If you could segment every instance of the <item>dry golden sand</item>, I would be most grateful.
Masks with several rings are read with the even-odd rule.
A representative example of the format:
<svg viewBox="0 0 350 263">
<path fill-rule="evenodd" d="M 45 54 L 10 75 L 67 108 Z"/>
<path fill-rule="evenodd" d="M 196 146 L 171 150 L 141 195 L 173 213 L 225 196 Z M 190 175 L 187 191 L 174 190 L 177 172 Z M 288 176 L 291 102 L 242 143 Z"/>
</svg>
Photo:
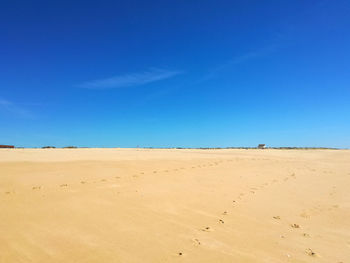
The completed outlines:
<svg viewBox="0 0 350 263">
<path fill-rule="evenodd" d="M 23 262 L 231 262 L 350 262 L 350 151 L 342 150 L 203 150 L 119 149 L 1 149 L 0 154 L 0 263 Z"/>
</svg>

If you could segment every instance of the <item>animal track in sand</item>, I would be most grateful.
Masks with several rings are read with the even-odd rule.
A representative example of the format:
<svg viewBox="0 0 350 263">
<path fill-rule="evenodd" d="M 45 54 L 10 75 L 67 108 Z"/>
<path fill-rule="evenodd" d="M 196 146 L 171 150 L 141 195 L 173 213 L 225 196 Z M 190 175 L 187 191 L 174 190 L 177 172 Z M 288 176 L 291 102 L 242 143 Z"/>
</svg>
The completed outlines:
<svg viewBox="0 0 350 263">
<path fill-rule="evenodd" d="M 309 234 L 305 233 L 303 233 L 302 236 L 305 237 L 309 238 L 311 236 Z"/>
<path fill-rule="evenodd" d="M 223 215 L 227 215 L 227 213 L 229 212 L 225 211 L 221 214 Z"/>
<path fill-rule="evenodd" d="M 224 221 L 221 219 L 219 219 L 219 222 L 222 224 L 224 224 Z"/>
<path fill-rule="evenodd" d="M 280 216 L 273 216 L 273 218 L 277 220 L 281 219 Z"/>
<path fill-rule="evenodd" d="M 60 187 L 67 187 L 69 185 L 67 184 L 61 184 Z"/>
<path fill-rule="evenodd" d="M 295 224 L 291 224 L 291 227 L 294 228 L 300 228 L 300 225 L 293 223 Z"/>
<path fill-rule="evenodd" d="M 32 187 L 32 190 L 40 190 L 41 188 L 41 186 L 36 186 Z"/>
</svg>

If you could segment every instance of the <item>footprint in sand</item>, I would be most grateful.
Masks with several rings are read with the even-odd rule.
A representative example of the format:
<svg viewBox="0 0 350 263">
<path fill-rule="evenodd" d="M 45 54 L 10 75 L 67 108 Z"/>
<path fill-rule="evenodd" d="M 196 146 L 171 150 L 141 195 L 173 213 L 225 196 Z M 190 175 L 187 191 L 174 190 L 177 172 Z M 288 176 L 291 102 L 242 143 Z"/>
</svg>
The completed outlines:
<svg viewBox="0 0 350 263">
<path fill-rule="evenodd" d="M 201 231 L 208 232 L 214 231 L 212 230 L 213 229 L 208 226 L 202 229 L 201 230 Z"/>
<path fill-rule="evenodd" d="M 279 220 L 281 219 L 280 216 L 273 216 L 274 219 Z"/>
<path fill-rule="evenodd" d="M 195 246 L 197 246 L 201 244 L 201 242 L 196 238 L 192 239 L 192 240 Z"/>
<path fill-rule="evenodd" d="M 308 248 L 308 250 L 307 248 L 305 252 L 310 256 L 314 256 L 312 257 L 316 256 L 316 254 L 312 249 Z"/>
<path fill-rule="evenodd" d="M 310 235 L 306 233 L 303 233 L 302 236 L 308 238 L 310 237 Z"/>
<path fill-rule="evenodd" d="M 294 228 L 300 228 L 300 225 L 293 223 L 295 224 L 291 224 L 291 227 Z"/>
<path fill-rule="evenodd" d="M 227 215 L 228 213 L 229 212 L 225 211 L 221 214 L 223 215 Z"/>
<path fill-rule="evenodd" d="M 32 187 L 32 190 L 40 190 L 41 188 L 41 186 L 36 186 Z"/>
<path fill-rule="evenodd" d="M 69 185 L 67 184 L 61 184 L 60 187 L 67 187 Z"/>
<path fill-rule="evenodd" d="M 222 224 L 224 224 L 224 221 L 221 219 L 219 219 L 219 222 Z"/>
</svg>

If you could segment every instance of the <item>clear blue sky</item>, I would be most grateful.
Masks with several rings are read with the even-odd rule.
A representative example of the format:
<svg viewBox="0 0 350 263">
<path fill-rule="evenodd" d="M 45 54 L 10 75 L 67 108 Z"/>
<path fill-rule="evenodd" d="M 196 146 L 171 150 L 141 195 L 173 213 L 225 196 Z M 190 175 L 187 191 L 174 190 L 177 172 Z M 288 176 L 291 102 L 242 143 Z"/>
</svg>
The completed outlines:
<svg viewBox="0 0 350 263">
<path fill-rule="evenodd" d="M 0 15 L 0 144 L 11 144 L 28 147 L 48 145 L 62 146 L 71 145 L 83 146 L 122 147 L 150 146 L 157 147 L 255 146 L 259 143 L 265 143 L 269 146 L 307 146 L 350 147 L 350 2 L 345 0 L 235 1 L 176 0 L 142 1 L 26 1 L 6 0 L 1 2 Z"/>
</svg>

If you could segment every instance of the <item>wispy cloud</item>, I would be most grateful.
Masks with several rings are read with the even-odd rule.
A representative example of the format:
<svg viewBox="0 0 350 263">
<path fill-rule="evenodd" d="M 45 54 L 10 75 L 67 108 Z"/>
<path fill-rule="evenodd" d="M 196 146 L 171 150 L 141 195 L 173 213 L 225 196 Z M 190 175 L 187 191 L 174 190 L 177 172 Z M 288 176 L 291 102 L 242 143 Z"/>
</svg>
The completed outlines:
<svg viewBox="0 0 350 263">
<path fill-rule="evenodd" d="M 253 51 L 244 53 L 225 61 L 220 64 L 210 68 L 199 77 L 191 81 L 184 83 L 181 85 L 165 87 L 165 88 L 154 91 L 150 94 L 148 94 L 143 98 L 142 102 L 138 102 L 138 104 L 143 104 L 147 103 L 147 101 L 156 99 L 175 90 L 179 90 L 185 88 L 190 89 L 195 86 L 197 87 L 201 85 L 205 82 L 210 80 L 216 78 L 222 74 L 224 74 L 228 70 L 234 70 L 235 66 L 253 61 L 262 57 L 264 57 L 275 51 L 279 46 L 276 44 L 270 44 L 272 45 L 262 47 Z"/>
<path fill-rule="evenodd" d="M 251 52 L 245 53 L 230 59 L 222 64 L 211 69 L 210 72 L 200 79 L 199 78 L 198 82 L 202 82 L 211 79 L 215 77 L 221 72 L 227 69 L 233 68 L 234 66 L 254 60 L 267 55 L 273 52 L 277 47 L 277 45 L 270 45 Z"/>
<path fill-rule="evenodd" d="M 177 71 L 173 71 L 161 69 L 151 69 L 143 72 L 134 73 L 123 75 L 114 76 L 109 78 L 95 80 L 83 83 L 77 86 L 82 88 L 91 89 L 105 89 L 122 88 L 127 87 L 138 86 L 147 84 L 158 81 L 167 79 L 173 77 L 182 73 L 183 72 Z"/>
<path fill-rule="evenodd" d="M 32 118 L 34 117 L 33 114 L 29 111 L 25 109 L 10 101 L 0 98 L 0 111 L 8 113 L 17 117 L 28 118 Z"/>
</svg>

